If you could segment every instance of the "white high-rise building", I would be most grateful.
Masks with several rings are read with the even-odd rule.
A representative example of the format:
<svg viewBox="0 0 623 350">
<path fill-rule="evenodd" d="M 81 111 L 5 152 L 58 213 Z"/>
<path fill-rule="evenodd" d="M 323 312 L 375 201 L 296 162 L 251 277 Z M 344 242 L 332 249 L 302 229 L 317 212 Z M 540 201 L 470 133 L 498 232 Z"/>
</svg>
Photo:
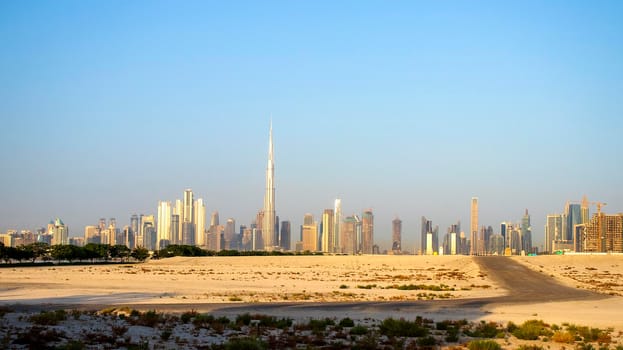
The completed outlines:
<svg viewBox="0 0 623 350">
<path fill-rule="evenodd" d="M 195 208 L 195 214 L 194 214 L 196 234 L 195 243 L 198 246 L 202 246 L 206 245 L 206 237 L 205 233 L 206 225 L 206 208 L 205 204 L 201 198 L 195 201 L 194 210 Z"/>
<path fill-rule="evenodd" d="M 172 244 L 171 229 L 171 202 L 160 201 L 158 204 L 157 229 L 157 249 L 163 249 L 168 245 Z"/>
<path fill-rule="evenodd" d="M 484 249 L 480 245 L 482 244 L 479 239 L 478 222 L 478 197 L 472 197 L 471 202 L 471 211 L 470 234 L 470 255 L 479 255 Z"/>
<path fill-rule="evenodd" d="M 264 250 L 273 250 L 276 245 L 275 238 L 275 219 L 276 215 L 275 208 L 275 198 L 274 175 L 274 160 L 273 145 L 272 124 L 272 120 L 271 122 L 269 134 L 269 150 L 267 167 L 266 172 L 266 190 L 264 200 L 264 214 L 262 226 L 262 235 L 264 246 Z"/>
<path fill-rule="evenodd" d="M 182 236 L 181 243 L 185 245 L 195 245 L 195 234 L 196 230 L 194 216 L 194 198 L 193 193 L 191 189 L 185 189 L 183 196 L 183 209 L 181 221 L 182 229 L 181 234 Z"/>
<path fill-rule="evenodd" d="M 53 229 L 52 234 L 52 245 L 66 245 L 69 243 L 68 234 L 68 229 L 60 218 L 56 218 L 51 224 Z M 48 234 L 49 232 L 50 225 L 48 225 Z"/>
<path fill-rule="evenodd" d="M 333 253 L 336 253 L 340 251 L 340 230 L 342 219 L 341 199 L 337 198 L 339 199 L 335 199 L 334 208 L 334 223 L 333 228 L 334 232 L 332 245 L 334 250 Z"/>
<path fill-rule="evenodd" d="M 322 221 L 321 244 L 321 252 L 331 253 L 335 250 L 333 245 L 335 232 L 334 227 L 335 222 L 334 217 L 334 209 L 325 209 L 322 216 Z"/>
<path fill-rule="evenodd" d="M 176 232 L 176 234 L 172 239 L 174 244 L 181 244 L 182 236 L 182 226 L 183 222 L 182 218 L 183 214 L 183 207 L 182 202 L 179 198 L 175 201 L 175 205 L 174 209 L 173 214 L 178 216 L 177 223 L 177 228 L 176 230 L 172 230 L 172 232 Z"/>
</svg>

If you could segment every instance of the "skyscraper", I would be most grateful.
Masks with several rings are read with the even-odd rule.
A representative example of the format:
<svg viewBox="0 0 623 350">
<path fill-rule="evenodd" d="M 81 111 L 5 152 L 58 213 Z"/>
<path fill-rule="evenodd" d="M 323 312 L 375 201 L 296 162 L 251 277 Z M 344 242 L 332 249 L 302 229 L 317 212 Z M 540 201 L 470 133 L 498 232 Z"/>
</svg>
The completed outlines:
<svg viewBox="0 0 623 350">
<path fill-rule="evenodd" d="M 275 238 L 275 199 L 274 174 L 274 162 L 273 145 L 272 124 L 271 120 L 269 135 L 269 147 L 268 160 L 266 172 L 266 190 L 264 200 L 264 215 L 262 227 L 262 235 L 264 246 L 264 250 L 272 250 L 275 245 L 274 237 Z"/>
<path fill-rule="evenodd" d="M 183 207 L 182 200 L 178 199 L 175 202 L 175 206 L 173 210 L 173 215 L 177 215 L 178 217 L 177 226 L 178 224 L 177 229 L 174 230 L 177 234 L 172 237 L 172 239 L 175 244 L 182 244 L 182 237 L 183 215 Z"/>
<path fill-rule="evenodd" d="M 521 236 L 523 249 L 527 255 L 532 252 L 532 240 L 531 231 L 530 216 L 526 208 L 525 213 L 522 219 L 521 228 Z"/>
<path fill-rule="evenodd" d="M 335 251 L 333 246 L 335 233 L 334 228 L 334 209 L 325 209 L 323 213 L 322 220 L 321 245 L 321 251 L 327 253 Z"/>
<path fill-rule="evenodd" d="M 438 234 L 439 228 L 437 224 L 434 228 L 432 222 L 425 217 L 423 215 L 421 218 L 421 250 L 420 254 L 425 255 L 433 255 L 437 253 L 439 248 L 439 238 Z"/>
<path fill-rule="evenodd" d="M 373 254 L 374 238 L 374 217 L 373 213 L 371 209 L 370 209 L 363 212 L 362 219 L 362 239 L 361 246 L 362 244 L 361 250 L 363 254 Z"/>
<path fill-rule="evenodd" d="M 341 199 L 335 199 L 334 208 L 334 234 L 333 249 L 333 253 L 336 253 L 340 251 L 340 229 L 342 221 L 341 203 Z"/>
<path fill-rule="evenodd" d="M 157 249 L 156 245 L 157 241 L 157 237 L 155 227 L 155 222 L 154 215 L 141 215 L 140 237 L 142 237 L 142 241 L 137 242 L 137 246 L 141 246 L 149 250 L 153 250 Z"/>
<path fill-rule="evenodd" d="M 314 224 L 308 225 L 303 225 L 303 241 L 302 239 L 303 246 L 303 250 L 306 251 L 314 252 L 318 250 L 318 246 L 317 231 L 318 231 L 316 222 L 312 223 Z"/>
<path fill-rule="evenodd" d="M 291 250 L 291 225 L 290 221 L 283 221 L 281 222 L 280 233 L 280 238 L 279 242 L 280 246 L 282 249 L 287 251 Z"/>
<path fill-rule="evenodd" d="M 93 226 L 87 226 L 85 227 L 85 231 L 84 238 L 85 244 L 91 243 L 95 243 L 97 244 L 101 243 L 99 227 Z"/>
<path fill-rule="evenodd" d="M 160 201 L 158 204 L 157 229 L 157 249 L 162 249 L 171 244 L 171 202 Z"/>
<path fill-rule="evenodd" d="M 68 229 L 60 218 L 56 218 L 53 223 L 53 228 L 52 245 L 66 245 L 69 243 L 68 234 Z"/>
<path fill-rule="evenodd" d="M 234 243 L 235 233 L 235 225 L 236 227 L 235 221 L 233 218 L 229 218 L 226 223 L 224 233 L 224 248 L 227 250 L 233 249 L 237 249 L 233 243 Z"/>
<path fill-rule="evenodd" d="M 210 227 L 214 226 L 218 226 L 220 224 L 219 221 L 219 213 L 218 211 L 214 211 L 213 213 L 212 211 L 210 223 Z"/>
<path fill-rule="evenodd" d="M 559 214 L 552 214 L 546 216 L 545 237 L 545 251 L 551 253 L 552 253 L 555 247 L 555 241 L 561 241 L 563 235 L 562 230 L 562 226 L 563 216 Z M 509 245 L 507 242 L 507 246 Z"/>
<path fill-rule="evenodd" d="M 397 216 L 392 222 L 392 251 L 395 253 L 400 253 L 401 251 L 401 238 L 402 226 L 402 222 Z"/>
<path fill-rule="evenodd" d="M 582 208 L 580 204 L 575 204 L 567 203 L 565 207 L 563 226 L 564 236 L 562 239 L 569 242 L 573 241 L 573 233 L 575 225 L 586 223 L 582 219 Z"/>
<path fill-rule="evenodd" d="M 359 222 L 358 218 L 355 216 L 349 216 L 345 218 L 340 229 L 341 236 L 340 240 L 341 246 L 341 253 L 348 254 L 356 254 L 358 250 L 357 247 L 357 234 Z"/>
<path fill-rule="evenodd" d="M 482 247 L 478 246 L 482 244 L 479 240 L 478 223 L 478 197 L 472 197 L 471 202 L 471 211 L 470 234 L 470 255 L 476 255 L 480 254 L 481 248 Z"/>
<path fill-rule="evenodd" d="M 511 225 L 511 223 L 507 222 L 502 222 L 500 225 L 500 234 L 502 237 L 504 241 L 504 247 L 505 249 L 508 245 L 507 240 L 507 235 L 508 229 Z"/>
<path fill-rule="evenodd" d="M 128 237 L 128 247 L 132 249 L 136 247 L 136 237 L 139 233 L 139 218 L 137 214 L 133 214 L 131 217 L 130 222 L 130 233 Z"/>
<path fill-rule="evenodd" d="M 189 245 L 193 245 L 195 237 L 194 206 L 194 198 L 193 193 L 191 189 L 185 189 L 183 196 L 183 201 L 182 224 L 182 244 Z"/>
<path fill-rule="evenodd" d="M 205 234 L 206 226 L 206 207 L 203 199 L 199 198 L 194 203 L 194 217 L 195 237 L 194 241 L 197 246 L 206 246 L 206 232 Z"/>
</svg>

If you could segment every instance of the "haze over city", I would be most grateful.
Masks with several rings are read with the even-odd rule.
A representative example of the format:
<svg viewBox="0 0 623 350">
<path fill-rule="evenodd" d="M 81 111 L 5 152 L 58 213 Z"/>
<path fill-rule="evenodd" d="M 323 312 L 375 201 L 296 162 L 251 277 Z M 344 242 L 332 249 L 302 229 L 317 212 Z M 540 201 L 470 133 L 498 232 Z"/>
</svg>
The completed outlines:
<svg viewBox="0 0 623 350">
<path fill-rule="evenodd" d="M 263 205 L 269 124 L 272 115 L 275 152 L 276 213 L 297 228 L 307 212 L 319 218 L 324 208 L 331 208 L 335 198 L 341 198 L 344 216 L 372 207 L 375 217 L 375 241 L 388 250 L 393 217 L 403 219 L 403 247 L 412 251 L 419 244 L 420 216 L 426 216 L 443 231 L 459 219 L 465 229 L 469 226 L 471 196 L 479 197 L 479 223 L 496 228 L 501 221 L 519 222 L 526 208 L 531 212 L 534 245 L 541 245 L 546 214 L 562 212 L 566 201 L 583 198 L 608 203 L 602 210 L 609 213 L 623 212 L 622 170 L 623 128 L 623 46 L 620 2 L 422 3 L 301 3 L 105 2 L 84 4 L 79 2 L 37 3 L 7 2 L 0 4 L 0 34 L 4 54 L 0 56 L 0 110 L 4 131 L 0 141 L 0 233 L 10 229 L 35 229 L 60 216 L 70 228 L 70 236 L 82 235 L 85 225 L 95 225 L 100 217 L 115 217 L 121 225 L 127 225 L 132 214 L 156 214 L 158 200 L 176 200 L 187 187 L 205 201 L 208 213 L 217 210 L 223 219 L 233 216 L 240 225 L 250 223 Z"/>
</svg>

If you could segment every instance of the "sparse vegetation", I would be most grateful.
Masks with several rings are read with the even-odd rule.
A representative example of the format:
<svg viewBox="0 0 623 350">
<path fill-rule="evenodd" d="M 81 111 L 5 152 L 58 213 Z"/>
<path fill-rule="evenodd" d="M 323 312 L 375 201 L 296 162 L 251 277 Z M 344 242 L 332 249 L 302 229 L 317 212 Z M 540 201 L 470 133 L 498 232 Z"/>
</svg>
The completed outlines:
<svg viewBox="0 0 623 350">
<path fill-rule="evenodd" d="M 492 340 L 474 340 L 470 342 L 469 341 L 468 346 L 467 346 L 469 350 L 500 350 L 503 348 L 498 343 Z"/>
<path fill-rule="evenodd" d="M 382 335 L 386 335 L 390 337 L 420 337 L 427 336 L 429 332 L 428 328 L 422 326 L 422 323 L 418 323 L 417 321 L 410 321 L 402 319 L 396 320 L 392 318 L 387 319 L 383 320 L 379 327 L 379 330 Z"/>
<path fill-rule="evenodd" d="M 409 284 L 407 285 L 393 285 L 386 287 L 386 289 L 409 290 L 418 290 L 439 291 L 453 291 L 456 289 L 454 288 L 444 284 L 436 285 L 414 284 Z"/>
<path fill-rule="evenodd" d="M 42 311 L 41 313 L 30 316 L 29 321 L 37 325 L 57 325 L 58 323 L 67 319 L 67 314 L 65 310 L 57 310 L 55 311 Z"/>
<path fill-rule="evenodd" d="M 512 334 L 519 339 L 528 340 L 535 340 L 542 336 L 552 336 L 553 334 L 548 325 L 546 325 L 543 321 L 539 320 L 527 320 L 522 325 L 513 329 Z"/>
<path fill-rule="evenodd" d="M 355 325 L 354 321 L 350 318 L 346 317 L 339 322 L 339 326 L 344 327 L 354 327 Z"/>
<path fill-rule="evenodd" d="M 359 322 L 348 317 L 338 320 L 326 318 L 295 322 L 291 319 L 261 314 L 239 314 L 234 321 L 228 317 L 209 314 L 200 314 L 192 310 L 177 316 L 163 314 L 153 310 L 142 312 L 136 310 L 108 308 L 100 311 L 47 311 L 22 317 L 28 326 L 9 326 L 6 320 L 16 316 L 0 318 L 0 348 L 67 349 L 115 348 L 136 349 L 155 349 L 185 347 L 205 348 L 200 345 L 209 336 L 211 344 L 206 349 L 214 350 L 231 349 L 320 348 L 335 349 L 366 349 L 387 348 L 410 349 L 434 349 L 440 346 L 450 349 L 467 348 L 471 350 L 499 350 L 504 346 L 512 344 L 511 334 L 523 341 L 513 348 L 520 350 L 541 350 L 553 348 L 564 349 L 569 344 L 569 350 L 623 350 L 620 344 L 623 334 L 612 330 L 566 324 L 559 326 L 550 326 L 540 320 L 528 320 L 519 325 L 509 322 L 506 327 L 494 322 L 469 322 L 465 320 L 447 320 L 436 322 L 418 316 L 413 320 L 387 318 L 381 321 L 366 319 Z M 129 332 L 130 326 L 144 326 L 146 333 L 137 339 L 134 332 Z M 60 324 L 70 315 L 80 320 L 71 324 Z M 71 328 L 83 323 L 87 325 L 78 333 Z M 106 327 L 93 327 L 93 322 L 102 322 Z M 549 344 L 549 338 L 565 346 Z M 8 314 L 16 312 L 7 309 Z"/>
<path fill-rule="evenodd" d="M 476 338 L 496 338 L 500 330 L 497 323 L 493 322 L 488 322 L 482 321 L 470 329 L 469 328 L 464 330 L 464 333 L 468 336 Z"/>
<path fill-rule="evenodd" d="M 357 326 L 352 327 L 349 333 L 352 335 L 364 335 L 368 333 L 368 331 L 369 331 L 367 327 L 361 325 L 357 325 Z"/>
</svg>

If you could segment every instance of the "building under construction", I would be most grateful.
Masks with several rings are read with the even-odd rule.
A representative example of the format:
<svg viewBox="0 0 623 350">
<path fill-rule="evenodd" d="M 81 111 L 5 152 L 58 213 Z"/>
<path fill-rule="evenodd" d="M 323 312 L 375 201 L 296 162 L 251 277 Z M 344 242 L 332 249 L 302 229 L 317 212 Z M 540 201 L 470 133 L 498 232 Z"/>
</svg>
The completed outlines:
<svg viewBox="0 0 623 350">
<path fill-rule="evenodd" d="M 608 215 L 610 214 L 598 213 L 591 218 L 589 222 L 585 224 L 577 225 L 575 230 L 574 241 L 575 250 L 579 252 L 612 252 L 623 253 L 623 213 Z"/>
</svg>

